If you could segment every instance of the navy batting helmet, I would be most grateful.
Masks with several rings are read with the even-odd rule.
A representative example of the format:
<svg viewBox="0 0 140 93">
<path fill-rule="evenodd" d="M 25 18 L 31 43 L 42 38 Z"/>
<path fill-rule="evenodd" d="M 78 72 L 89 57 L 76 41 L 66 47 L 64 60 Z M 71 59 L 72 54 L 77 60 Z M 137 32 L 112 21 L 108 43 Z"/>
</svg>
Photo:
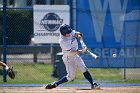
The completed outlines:
<svg viewBox="0 0 140 93">
<path fill-rule="evenodd" d="M 66 36 L 64 35 L 68 34 L 72 32 L 72 30 L 69 25 L 63 24 L 62 26 L 61 24 L 60 31 L 61 35 Z"/>
</svg>

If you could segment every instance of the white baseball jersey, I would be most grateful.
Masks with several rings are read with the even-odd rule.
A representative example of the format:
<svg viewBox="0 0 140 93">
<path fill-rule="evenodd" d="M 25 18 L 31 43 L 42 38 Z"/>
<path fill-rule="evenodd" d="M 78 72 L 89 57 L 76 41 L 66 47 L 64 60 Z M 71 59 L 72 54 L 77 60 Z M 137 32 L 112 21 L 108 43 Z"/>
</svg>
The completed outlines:
<svg viewBox="0 0 140 93">
<path fill-rule="evenodd" d="M 83 61 L 80 56 L 76 54 L 76 55 L 71 54 L 70 51 L 73 50 L 77 50 L 78 48 L 78 44 L 77 40 L 74 36 L 76 33 L 76 31 L 74 30 L 71 32 L 69 37 L 66 37 L 62 35 L 60 35 L 60 39 L 59 42 L 63 53 L 63 57 L 62 58 L 64 63 L 66 67 L 67 75 L 67 79 L 70 81 L 75 79 L 76 73 L 76 68 L 79 68 L 80 71 L 84 73 L 85 71 L 86 73 L 86 67 Z"/>
</svg>

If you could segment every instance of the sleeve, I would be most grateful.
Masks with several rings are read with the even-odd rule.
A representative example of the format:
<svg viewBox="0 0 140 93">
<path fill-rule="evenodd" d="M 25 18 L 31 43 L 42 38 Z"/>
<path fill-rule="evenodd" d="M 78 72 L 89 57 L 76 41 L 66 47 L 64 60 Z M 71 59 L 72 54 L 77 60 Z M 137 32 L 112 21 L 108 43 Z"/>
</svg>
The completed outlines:
<svg viewBox="0 0 140 93">
<path fill-rule="evenodd" d="M 79 33 L 80 35 L 80 32 L 73 30 L 72 33 L 73 37 L 74 36 Z"/>
<path fill-rule="evenodd" d="M 72 32 L 72 36 L 75 36 L 76 32 L 77 33 L 74 29 Z"/>
<path fill-rule="evenodd" d="M 62 42 L 61 40 L 60 45 L 62 49 L 62 50 L 69 51 L 72 49 L 71 44 L 67 43 L 69 41 Z"/>
</svg>

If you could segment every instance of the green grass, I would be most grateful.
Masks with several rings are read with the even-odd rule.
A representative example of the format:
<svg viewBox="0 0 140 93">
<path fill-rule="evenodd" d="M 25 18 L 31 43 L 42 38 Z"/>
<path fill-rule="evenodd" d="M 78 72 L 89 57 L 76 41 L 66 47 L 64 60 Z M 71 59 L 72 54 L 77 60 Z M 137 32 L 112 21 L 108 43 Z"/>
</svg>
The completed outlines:
<svg viewBox="0 0 140 93">
<path fill-rule="evenodd" d="M 25 64 L 21 63 L 19 64 L 12 64 L 16 73 L 16 78 L 13 80 L 9 79 L 9 77 L 7 77 L 7 81 L 6 84 L 44 84 L 52 82 L 58 79 L 56 78 L 51 77 L 52 72 L 53 68 L 54 67 L 50 64 L 38 63 L 30 63 L 32 64 L 27 63 Z M 101 68 L 103 69 L 95 68 L 89 68 L 89 71 L 94 78 L 95 80 L 100 81 L 122 81 L 123 79 L 122 75 L 121 74 L 121 69 L 117 69 L 115 68 L 111 69 Z M 86 80 L 81 72 L 80 73 L 78 69 L 77 71 L 76 80 L 73 82 L 69 82 L 72 83 L 80 83 L 78 82 L 80 81 L 84 81 Z M 116 82 L 119 83 L 140 83 L 140 80 L 128 80 L 124 82 Z M 2 75 L 0 75 L 0 84 L 1 84 L 5 83 L 2 81 Z M 83 82 L 80 82 L 81 83 Z"/>
</svg>

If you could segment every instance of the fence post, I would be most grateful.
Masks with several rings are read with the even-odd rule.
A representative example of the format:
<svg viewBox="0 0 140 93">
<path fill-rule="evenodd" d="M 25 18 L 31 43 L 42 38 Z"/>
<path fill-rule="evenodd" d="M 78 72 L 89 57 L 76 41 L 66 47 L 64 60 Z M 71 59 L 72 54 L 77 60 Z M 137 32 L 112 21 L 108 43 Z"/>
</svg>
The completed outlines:
<svg viewBox="0 0 140 93">
<path fill-rule="evenodd" d="M 6 54 L 7 56 L 6 52 L 7 54 L 6 48 L 7 48 L 6 44 L 6 40 L 7 28 L 6 26 L 7 22 L 7 17 L 6 8 L 7 0 L 3 0 L 3 16 L 2 14 L 3 18 L 2 16 L 3 20 L 3 24 L 2 28 L 3 32 L 3 61 L 6 65 Z M 3 82 L 7 82 L 6 75 L 6 71 L 7 70 L 3 69 L 3 73 L 4 71 L 3 76 Z"/>
<path fill-rule="evenodd" d="M 0 52 L 0 60 L 3 60 L 1 58 L 2 54 Z"/>
<path fill-rule="evenodd" d="M 33 53 L 33 62 L 36 63 L 37 63 L 37 52 Z"/>
</svg>

